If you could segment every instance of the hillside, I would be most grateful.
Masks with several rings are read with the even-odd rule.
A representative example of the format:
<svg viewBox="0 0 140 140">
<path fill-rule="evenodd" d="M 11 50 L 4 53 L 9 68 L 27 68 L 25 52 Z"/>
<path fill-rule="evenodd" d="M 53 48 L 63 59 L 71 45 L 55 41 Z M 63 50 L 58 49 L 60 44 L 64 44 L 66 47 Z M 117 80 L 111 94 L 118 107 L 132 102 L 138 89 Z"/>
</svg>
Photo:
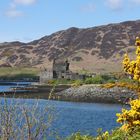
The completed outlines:
<svg viewBox="0 0 140 140">
<path fill-rule="evenodd" d="M 100 72 L 121 71 L 121 62 L 123 58 L 123 54 L 127 51 L 131 57 L 134 57 L 135 46 L 134 45 L 136 36 L 140 35 L 140 20 L 135 21 L 128 21 L 116 24 L 112 24 L 101 26 L 91 28 L 81 29 L 73 27 L 66 30 L 63 30 L 44 37 L 40 39 L 28 43 L 14 42 L 10 42 L 0 43 L 0 65 L 5 66 L 12 65 L 10 66 L 44 67 L 51 67 L 52 61 L 55 58 L 59 58 L 61 59 L 68 58 L 71 63 L 70 68 L 75 71 L 82 69 L 86 69 L 90 71 L 96 72 Z"/>
</svg>

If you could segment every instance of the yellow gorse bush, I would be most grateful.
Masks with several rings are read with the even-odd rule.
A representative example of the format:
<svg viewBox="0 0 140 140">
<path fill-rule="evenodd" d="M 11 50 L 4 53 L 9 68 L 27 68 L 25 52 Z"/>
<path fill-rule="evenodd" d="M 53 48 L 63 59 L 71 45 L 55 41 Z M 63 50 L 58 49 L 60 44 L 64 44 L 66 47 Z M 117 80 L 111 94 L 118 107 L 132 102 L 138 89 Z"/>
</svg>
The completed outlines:
<svg viewBox="0 0 140 140">
<path fill-rule="evenodd" d="M 136 56 L 137 54 L 136 60 L 130 61 L 130 59 L 128 55 L 129 54 L 125 54 L 124 56 L 124 59 L 122 63 L 123 63 L 123 67 L 124 71 L 132 76 L 134 80 L 136 80 L 140 82 L 140 40 L 138 36 L 136 39 L 136 43 L 135 44 L 137 48 L 136 49 Z"/>
<path fill-rule="evenodd" d="M 140 127 L 140 100 L 138 99 L 130 101 L 131 110 L 130 108 L 130 110 L 122 109 L 122 113 L 123 114 L 119 113 L 116 114 L 118 118 L 117 121 L 118 123 L 122 123 L 123 125 L 121 128 L 121 129 L 126 131 L 130 130 L 130 131 L 137 127 Z"/>
<path fill-rule="evenodd" d="M 125 72 L 128 72 L 130 65 L 130 60 L 127 53 L 126 55 L 125 53 L 123 63 L 123 67 Z"/>
<path fill-rule="evenodd" d="M 129 131 L 132 132 L 135 128 L 139 128 L 140 130 L 140 99 L 138 99 L 130 101 L 130 108 L 131 106 L 130 110 L 124 109 L 122 109 L 122 113 L 118 113 L 116 114 L 118 118 L 117 121 L 118 123 L 122 123 L 123 124 L 121 128 L 121 129 L 125 131 Z M 140 40 L 137 36 L 135 45 L 137 46 L 136 53 L 137 56 L 135 61 L 130 61 L 130 60 L 127 54 L 124 55 L 123 66 L 125 72 L 131 75 L 132 75 L 133 79 L 137 81 L 138 81 L 138 85 L 134 84 L 133 84 L 128 88 L 133 89 L 137 89 L 136 91 L 140 92 L 140 86 L 139 88 L 140 84 L 139 85 L 140 81 Z"/>
<path fill-rule="evenodd" d="M 107 83 L 100 86 L 103 88 L 109 88 L 118 87 L 123 88 L 124 87 L 130 90 L 136 91 L 136 92 L 140 93 L 140 88 L 138 84 L 137 83 L 133 83 L 121 82 L 117 82 L 115 83 Z M 138 93 L 138 95 L 139 95 L 139 94 Z"/>
</svg>

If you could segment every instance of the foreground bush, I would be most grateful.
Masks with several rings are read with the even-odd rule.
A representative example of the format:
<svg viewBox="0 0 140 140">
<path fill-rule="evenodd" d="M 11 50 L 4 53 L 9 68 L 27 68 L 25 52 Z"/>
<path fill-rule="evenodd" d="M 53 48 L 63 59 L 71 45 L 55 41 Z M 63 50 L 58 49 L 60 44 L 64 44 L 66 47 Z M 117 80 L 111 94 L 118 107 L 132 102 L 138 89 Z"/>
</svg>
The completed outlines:
<svg viewBox="0 0 140 140">
<path fill-rule="evenodd" d="M 12 100 L 5 99 L 1 99 L 0 104 L 0 140 L 39 140 L 45 138 L 46 140 L 48 136 L 51 132 L 49 130 L 50 127 L 54 118 L 53 111 L 53 109 L 47 106 L 41 107 L 39 106 L 38 102 L 37 102 L 33 104 L 26 104 L 21 102 L 17 102 L 17 100 L 11 99 Z"/>
<path fill-rule="evenodd" d="M 91 136 L 89 135 L 82 135 L 78 132 L 76 133 L 71 135 L 70 137 L 66 138 L 66 140 L 93 140 L 95 139 Z"/>
<path fill-rule="evenodd" d="M 140 132 L 140 100 L 138 99 L 134 100 L 133 100 L 130 102 L 131 108 L 130 110 L 122 109 L 122 113 L 117 113 L 118 118 L 117 121 L 119 123 L 123 124 L 121 128 L 123 130 L 127 132 L 133 132 L 135 128 L 139 129 Z"/>
<path fill-rule="evenodd" d="M 120 128 L 118 128 L 109 133 L 108 131 L 107 131 L 103 133 L 99 133 L 96 137 L 88 135 L 83 135 L 79 133 L 80 132 L 71 135 L 70 137 L 66 138 L 66 140 L 140 140 L 140 132 L 138 128 L 136 128 L 134 129 L 134 133 L 130 133 L 122 131 Z"/>
</svg>

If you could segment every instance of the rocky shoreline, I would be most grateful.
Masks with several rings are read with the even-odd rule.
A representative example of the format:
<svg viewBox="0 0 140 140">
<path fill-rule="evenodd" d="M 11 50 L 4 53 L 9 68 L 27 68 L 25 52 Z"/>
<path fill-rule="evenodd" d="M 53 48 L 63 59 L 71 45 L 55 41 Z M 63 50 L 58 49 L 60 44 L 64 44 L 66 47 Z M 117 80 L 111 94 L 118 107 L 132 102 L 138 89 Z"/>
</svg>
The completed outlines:
<svg viewBox="0 0 140 140">
<path fill-rule="evenodd" d="M 103 88 L 99 85 L 83 85 L 79 87 L 72 87 L 67 89 L 60 92 L 54 93 L 55 98 L 56 97 L 59 97 L 59 100 L 67 101 L 80 102 L 86 102 L 107 103 L 118 103 L 127 104 L 130 98 L 131 99 L 135 99 L 137 98 L 137 94 L 133 91 L 129 90 L 125 88 L 116 87 L 110 88 Z"/>
<path fill-rule="evenodd" d="M 119 87 L 107 88 L 102 88 L 101 85 L 97 85 L 93 84 L 95 85 L 84 85 L 77 87 L 71 87 L 71 85 L 57 85 L 56 87 L 48 85 L 42 86 L 38 86 L 34 85 L 30 87 L 20 87 L 16 87 L 16 90 L 11 91 L 3 93 L 4 92 L 0 93 L 1 98 L 2 97 L 13 97 L 14 94 L 14 97 L 20 97 L 24 98 L 24 96 L 30 98 L 47 99 L 63 101 L 79 102 L 98 103 L 116 103 L 127 104 L 130 98 L 131 99 L 135 99 L 137 98 L 137 94 L 134 91 Z M 18 92 L 13 92 L 16 91 Z"/>
</svg>

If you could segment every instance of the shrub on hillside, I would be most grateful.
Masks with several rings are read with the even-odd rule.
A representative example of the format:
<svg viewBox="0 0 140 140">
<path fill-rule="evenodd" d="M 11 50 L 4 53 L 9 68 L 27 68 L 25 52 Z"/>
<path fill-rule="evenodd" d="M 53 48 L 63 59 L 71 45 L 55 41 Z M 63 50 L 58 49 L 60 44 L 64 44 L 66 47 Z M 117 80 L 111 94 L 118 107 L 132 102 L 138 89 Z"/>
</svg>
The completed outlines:
<svg viewBox="0 0 140 140">
<path fill-rule="evenodd" d="M 114 79 L 110 79 L 106 82 L 109 83 L 115 83 L 117 81 Z"/>
<path fill-rule="evenodd" d="M 100 84 L 104 83 L 104 79 L 100 76 L 96 76 L 92 78 L 88 78 L 85 80 L 85 84 Z"/>
</svg>

